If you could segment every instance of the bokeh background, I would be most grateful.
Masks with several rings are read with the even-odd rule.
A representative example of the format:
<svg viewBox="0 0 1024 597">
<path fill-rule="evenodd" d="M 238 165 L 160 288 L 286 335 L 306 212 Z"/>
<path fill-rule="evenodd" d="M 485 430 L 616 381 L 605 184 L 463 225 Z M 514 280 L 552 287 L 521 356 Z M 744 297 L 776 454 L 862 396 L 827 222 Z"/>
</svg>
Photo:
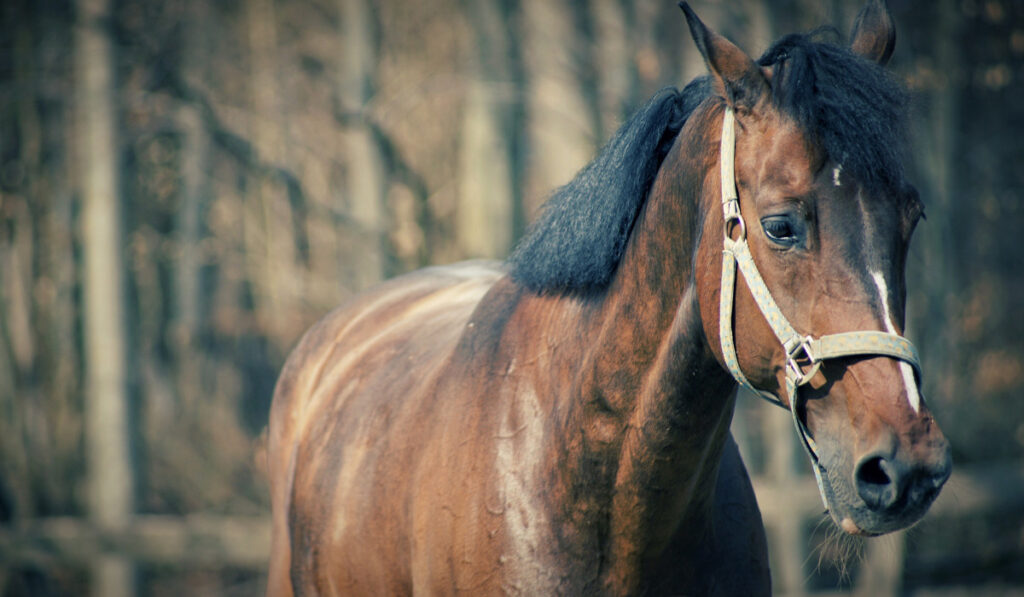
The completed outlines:
<svg viewBox="0 0 1024 597">
<path fill-rule="evenodd" d="M 429 264 L 506 255 L 551 189 L 569 180 L 631 111 L 662 86 L 683 84 L 704 71 L 674 0 L 4 0 L 0 5 L 0 595 L 254 595 L 263 591 L 269 508 L 261 441 L 276 374 L 301 332 L 333 306 L 377 281 Z M 910 169 L 928 208 L 909 257 L 909 334 L 923 354 L 927 398 L 952 442 L 958 471 L 927 519 L 909 531 L 868 543 L 832 538 L 785 413 L 750 399 L 742 402 L 734 427 L 756 481 L 772 544 L 774 580 L 778 594 L 1024 595 L 1024 3 L 1019 0 L 889 0 L 899 33 L 892 66 L 913 95 Z M 694 0 L 704 20 L 756 56 L 780 35 L 834 22 L 844 40 L 860 0 Z"/>
</svg>

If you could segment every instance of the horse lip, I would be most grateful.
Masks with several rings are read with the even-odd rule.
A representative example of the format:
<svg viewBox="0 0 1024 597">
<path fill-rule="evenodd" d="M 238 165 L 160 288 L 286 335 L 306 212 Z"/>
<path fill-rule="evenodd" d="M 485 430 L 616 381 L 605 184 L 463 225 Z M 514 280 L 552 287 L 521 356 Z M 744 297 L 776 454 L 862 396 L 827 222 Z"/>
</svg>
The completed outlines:
<svg viewBox="0 0 1024 597">
<path fill-rule="evenodd" d="M 864 537 L 876 537 L 910 527 L 920 521 L 939 493 L 941 486 L 929 490 L 927 495 L 912 502 L 904 502 L 901 506 L 878 510 L 859 499 L 854 503 L 838 498 L 831 475 L 823 474 L 822 478 L 829 515 L 837 526 L 849 535 Z M 823 468 L 823 473 L 828 470 Z"/>
<path fill-rule="evenodd" d="M 835 507 L 831 510 L 833 519 L 841 529 L 849 534 L 866 537 L 875 537 L 910 527 L 919 522 L 928 510 L 938 493 L 937 489 L 929 496 L 914 503 L 904 503 L 902 507 L 898 507 L 881 510 L 875 510 L 865 503 L 853 506 L 842 504 L 842 512 L 837 512 Z"/>
<path fill-rule="evenodd" d="M 850 517 L 844 517 L 840 523 L 840 527 L 849 534 L 854 535 L 861 534 L 862 531 Z"/>
<path fill-rule="evenodd" d="M 851 517 L 848 516 L 843 518 L 839 525 L 847 534 L 856 536 L 867 537 L 871 537 L 878 536 L 878 533 L 874 533 L 861 528 L 855 523 Z"/>
</svg>

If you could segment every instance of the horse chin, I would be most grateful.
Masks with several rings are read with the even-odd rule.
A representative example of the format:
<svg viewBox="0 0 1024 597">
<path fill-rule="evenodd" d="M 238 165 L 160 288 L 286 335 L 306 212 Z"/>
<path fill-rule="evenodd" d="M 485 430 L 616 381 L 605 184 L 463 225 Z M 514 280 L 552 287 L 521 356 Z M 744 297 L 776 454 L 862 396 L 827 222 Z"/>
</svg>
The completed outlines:
<svg viewBox="0 0 1024 597">
<path fill-rule="evenodd" d="M 926 510 L 922 509 L 918 512 L 880 513 L 863 508 L 853 508 L 841 513 L 830 507 L 830 514 L 834 522 L 847 534 L 866 537 L 875 537 L 910 527 L 921 519 Z"/>
<path fill-rule="evenodd" d="M 935 497 L 913 504 L 906 504 L 902 507 L 883 509 L 873 509 L 856 495 L 855 491 L 849 483 L 833 474 L 831 469 L 827 469 L 822 476 L 822 486 L 829 514 L 835 524 L 847 534 L 862 537 L 875 537 L 910 527 L 918 522 L 925 514 Z"/>
</svg>

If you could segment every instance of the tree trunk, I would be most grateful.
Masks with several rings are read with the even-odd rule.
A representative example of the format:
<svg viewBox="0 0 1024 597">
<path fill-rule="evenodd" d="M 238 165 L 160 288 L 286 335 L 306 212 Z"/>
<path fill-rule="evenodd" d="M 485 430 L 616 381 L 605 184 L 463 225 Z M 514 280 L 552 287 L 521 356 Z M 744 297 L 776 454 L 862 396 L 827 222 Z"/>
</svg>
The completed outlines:
<svg viewBox="0 0 1024 597">
<path fill-rule="evenodd" d="M 381 279 L 387 272 L 384 248 L 386 231 L 387 165 L 378 143 L 366 119 L 369 114 L 369 103 L 373 100 L 377 55 L 376 24 L 369 0 L 340 0 L 342 50 L 338 92 L 341 108 L 345 114 L 356 116 L 349 130 L 344 131 L 346 175 L 346 198 L 349 214 L 364 236 L 364 248 L 353 267 L 355 291 L 361 289 Z"/>
<path fill-rule="evenodd" d="M 807 543 L 803 525 L 805 512 L 791 508 L 780 508 L 781 516 L 776 520 L 770 536 L 773 549 L 769 550 L 772 556 L 773 583 L 782 593 L 795 597 L 806 595 L 804 564 L 806 559 Z M 781 411 L 772 408 L 772 412 L 764 413 L 765 437 L 772 439 L 768 445 L 767 466 L 768 474 L 774 484 L 781 486 L 792 486 L 808 481 L 800 473 L 806 470 L 806 460 L 802 458 L 790 417 Z M 768 407 L 764 404 L 758 404 L 763 409 Z"/>
<path fill-rule="evenodd" d="M 252 116 L 250 123 L 251 138 L 255 151 L 257 170 L 249 179 L 254 181 L 254 191 L 247 197 L 244 218 L 246 254 L 248 265 L 248 281 L 252 285 L 256 318 L 270 337 L 280 341 L 289 334 L 288 326 L 290 307 L 302 293 L 302 277 L 295 275 L 296 259 L 293 213 L 285 186 L 274 170 L 285 167 L 288 162 L 288 132 L 285 124 L 287 115 L 281 100 L 278 56 L 282 53 L 277 40 L 275 0 L 253 0 L 248 3 L 247 23 L 250 49 Z"/>
<path fill-rule="evenodd" d="M 527 109 L 529 121 L 528 186 L 525 193 L 527 214 L 535 216 L 540 206 L 555 188 L 569 182 L 575 173 L 593 158 L 598 143 L 592 125 L 595 120 L 588 104 L 582 94 L 578 73 L 572 55 L 581 42 L 575 29 L 571 10 L 564 5 L 543 0 L 523 0 L 524 39 L 523 44 L 527 83 Z"/>
<path fill-rule="evenodd" d="M 928 219 L 919 229 L 916 252 L 920 258 L 911 258 L 912 268 L 910 274 L 920 281 L 913 286 L 920 289 L 920 305 L 911 304 L 908 333 L 915 338 L 929 371 L 936 372 L 925 387 L 925 393 L 948 397 L 959 396 L 959 368 L 952 361 L 953 347 L 958 345 L 958 324 L 940 325 L 935 322 L 958 322 L 957 295 L 948 290 L 963 287 L 956 266 L 958 238 L 954 231 L 964 220 L 958 217 L 957 203 L 953 198 L 956 192 L 958 166 L 954 157 L 956 138 L 961 67 L 955 3 L 950 0 L 943 0 L 936 5 L 939 28 L 932 37 L 935 43 L 934 62 L 941 67 L 942 77 L 932 92 L 930 108 L 924 115 L 924 138 L 916 144 L 923 163 L 922 195 L 928 198 Z M 941 388 L 933 387 L 936 380 Z"/>
<path fill-rule="evenodd" d="M 183 137 L 180 168 L 182 180 L 181 199 L 175 222 L 177 266 L 175 270 L 175 316 L 180 345 L 184 348 L 194 343 L 201 317 L 202 301 L 199 281 L 201 258 L 199 243 L 203 235 L 202 216 L 209 198 L 210 138 L 199 107 L 190 103 L 179 106 L 176 116 Z M 206 3 L 201 0 L 193 0 L 189 5 L 188 14 L 194 25 L 185 32 L 183 66 L 186 71 L 185 79 L 205 80 L 204 61 L 209 57 L 203 28 L 208 19 Z"/>
<path fill-rule="evenodd" d="M 600 136 L 602 141 L 607 140 L 625 120 L 642 99 L 638 97 L 638 84 L 635 59 L 637 52 L 637 44 L 634 38 L 636 21 L 635 8 L 632 3 L 621 0 L 594 0 L 593 5 L 594 16 L 595 46 L 591 56 L 600 74 L 598 81 L 601 131 Z"/>
<path fill-rule="evenodd" d="M 519 200 L 518 169 L 515 151 L 517 101 L 521 85 L 513 65 L 512 35 L 508 27 L 509 19 L 502 0 L 482 0 L 468 3 L 467 10 L 473 27 L 476 51 L 470 71 L 471 75 L 461 131 L 460 181 L 458 199 L 456 234 L 461 253 L 472 257 L 503 258 L 510 249 L 516 227 Z"/>
<path fill-rule="evenodd" d="M 202 243 L 204 236 L 203 216 L 210 201 L 211 139 L 199 105 L 189 102 L 178 106 L 175 115 L 182 139 L 179 168 L 181 176 L 180 204 L 175 215 L 175 259 L 173 263 L 174 297 L 170 335 L 176 353 L 177 371 L 177 392 L 184 411 L 193 410 L 197 401 L 204 401 L 200 376 L 204 354 L 199 342 L 205 311 L 205 299 L 201 282 L 203 264 Z M 206 62 L 210 56 L 207 25 L 211 19 L 205 0 L 189 0 L 185 13 L 192 25 L 182 33 L 182 63 L 183 77 L 194 88 L 205 88 L 207 80 Z M 157 412 L 170 408 L 171 404 L 163 404 L 156 407 Z"/>
<path fill-rule="evenodd" d="M 87 506 L 94 524 L 106 530 L 121 530 L 129 524 L 134 508 L 134 488 L 129 429 L 127 328 L 124 289 L 124 238 L 118 176 L 119 170 L 116 134 L 115 80 L 113 50 L 110 35 L 111 12 L 109 0 L 79 0 L 75 42 L 78 163 L 80 167 L 81 180 L 84 269 L 83 278 L 85 364 L 86 368 L 85 428 L 88 473 Z M 129 561 L 117 556 L 99 555 L 94 563 L 93 594 L 109 596 L 131 595 L 133 570 Z"/>
</svg>

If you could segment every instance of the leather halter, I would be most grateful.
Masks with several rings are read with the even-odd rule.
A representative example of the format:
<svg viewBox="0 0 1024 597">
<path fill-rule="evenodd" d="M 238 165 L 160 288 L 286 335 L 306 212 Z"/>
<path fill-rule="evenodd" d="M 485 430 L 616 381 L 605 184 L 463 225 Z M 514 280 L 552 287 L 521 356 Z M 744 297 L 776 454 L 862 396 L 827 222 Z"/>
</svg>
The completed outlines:
<svg viewBox="0 0 1024 597">
<path fill-rule="evenodd" d="M 724 242 L 720 304 L 720 321 L 719 330 L 725 364 L 737 382 L 773 404 L 786 408 L 786 404 L 778 397 L 754 387 L 746 378 L 739 365 L 733 337 L 733 308 L 737 265 L 763 315 L 786 352 L 786 391 L 794 425 L 812 464 L 819 490 L 825 507 L 829 508 L 822 481 L 822 469 L 814 440 L 798 414 L 800 403 L 798 389 L 814 378 L 824 360 L 853 356 L 872 355 L 892 357 L 909 363 L 920 379 L 919 357 L 913 344 L 904 337 L 884 331 L 854 331 L 815 337 L 798 333 L 778 308 L 754 261 L 746 239 L 746 227 L 740 211 L 734 170 L 735 156 L 735 117 L 732 107 L 725 108 L 720 149 L 721 188 L 724 219 Z"/>
</svg>

